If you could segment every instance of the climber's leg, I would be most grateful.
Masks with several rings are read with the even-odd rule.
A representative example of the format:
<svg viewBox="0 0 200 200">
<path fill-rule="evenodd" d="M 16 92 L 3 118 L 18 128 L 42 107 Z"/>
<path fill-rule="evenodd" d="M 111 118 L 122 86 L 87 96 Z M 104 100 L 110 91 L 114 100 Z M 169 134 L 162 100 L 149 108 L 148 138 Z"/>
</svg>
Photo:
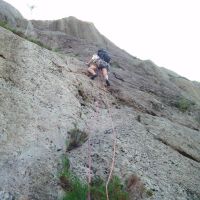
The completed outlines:
<svg viewBox="0 0 200 200">
<path fill-rule="evenodd" d="M 108 72 L 107 68 L 102 68 L 102 73 L 108 87 L 109 85 L 110 87 L 110 84 L 108 80 Z"/>
<path fill-rule="evenodd" d="M 97 72 L 96 74 L 97 68 L 98 67 L 94 64 L 90 64 L 89 69 L 88 67 L 88 71 L 91 75 L 92 73 L 91 79 L 93 79 L 97 77 Z"/>
</svg>

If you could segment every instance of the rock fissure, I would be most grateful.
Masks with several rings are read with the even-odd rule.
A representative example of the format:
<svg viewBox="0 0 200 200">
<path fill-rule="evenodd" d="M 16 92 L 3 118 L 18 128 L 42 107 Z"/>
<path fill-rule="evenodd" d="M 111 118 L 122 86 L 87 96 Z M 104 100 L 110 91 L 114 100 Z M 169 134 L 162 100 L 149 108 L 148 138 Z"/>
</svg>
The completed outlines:
<svg viewBox="0 0 200 200">
<path fill-rule="evenodd" d="M 123 82 L 124 82 L 126 81 L 122 78 L 118 76 L 120 75 L 117 75 L 114 71 L 113 73 L 114 77 L 119 80 Z"/>
<path fill-rule="evenodd" d="M 180 148 L 178 147 L 176 147 L 172 145 L 165 140 L 161 138 L 155 137 L 155 139 L 170 147 L 174 150 L 181 154 L 183 156 L 196 162 L 200 162 L 200 161 L 196 159 L 196 158 L 186 152 Z"/>
<path fill-rule="evenodd" d="M 6 57 L 4 55 L 0 54 L 0 56 L 1 58 L 6 59 Z"/>
</svg>

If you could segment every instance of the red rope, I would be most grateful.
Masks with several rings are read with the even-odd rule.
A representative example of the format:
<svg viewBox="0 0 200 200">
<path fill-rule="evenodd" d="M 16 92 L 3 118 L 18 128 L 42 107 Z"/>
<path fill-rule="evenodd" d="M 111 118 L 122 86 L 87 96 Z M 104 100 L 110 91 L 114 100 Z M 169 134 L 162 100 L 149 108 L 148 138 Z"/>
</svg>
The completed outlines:
<svg viewBox="0 0 200 200">
<path fill-rule="evenodd" d="M 89 136 L 88 143 L 88 166 L 89 170 L 88 175 L 88 192 L 87 199 L 90 200 L 91 198 L 90 190 L 91 178 L 91 167 L 92 163 L 91 154 L 92 150 L 91 149 L 91 143 L 90 138 Z M 97 118 L 97 114 L 99 111 L 98 107 L 98 103 L 96 100 L 95 103 L 96 108 L 94 116 L 96 120 Z M 87 124 L 88 128 L 89 128 L 89 127 Z M 92 117 L 91 118 L 92 120 Z"/>
<path fill-rule="evenodd" d="M 106 183 L 106 194 L 107 200 L 109 200 L 108 187 L 109 183 L 111 179 L 114 168 L 115 161 L 116 151 L 116 141 L 117 143 L 116 137 L 117 135 L 116 130 L 115 130 L 113 121 L 111 112 L 108 102 L 107 95 L 106 97 L 107 105 L 109 112 L 109 116 L 111 120 L 111 122 L 113 133 L 113 138 L 114 136 L 113 141 L 114 139 L 113 144 L 113 149 L 112 162 L 111 164 L 109 176 Z"/>
<path fill-rule="evenodd" d="M 109 117 L 111 121 L 111 124 L 113 132 L 113 151 L 112 160 L 110 168 L 110 172 L 106 183 L 106 196 L 107 200 L 109 200 L 108 186 L 110 181 L 111 180 L 114 168 L 115 162 L 116 153 L 117 133 L 115 129 L 113 120 L 110 107 L 108 101 L 107 95 L 106 92 L 105 93 L 106 105 L 108 109 Z M 102 88 L 104 91 L 107 91 L 105 87 L 106 86 L 102 86 L 104 87 L 104 89 Z M 102 78 L 102 73 L 101 76 Z"/>
<path fill-rule="evenodd" d="M 88 176 L 88 194 L 87 199 L 90 200 L 90 190 L 91 176 L 91 150 L 90 137 L 88 140 L 88 165 L 89 169 Z"/>
<path fill-rule="evenodd" d="M 111 110 L 108 103 L 107 94 L 105 94 L 106 102 L 106 103 L 108 110 L 109 116 L 111 120 L 111 124 L 113 132 L 113 151 L 112 160 L 111 164 L 110 171 L 106 184 L 106 194 L 107 200 L 109 200 L 108 187 L 110 181 L 112 177 L 112 175 L 114 168 L 116 153 L 116 145 L 117 141 L 116 138 L 117 134 L 115 129 L 112 117 Z M 88 165 L 89 169 L 88 176 L 88 195 L 87 199 L 89 200 L 91 199 L 90 196 L 91 196 L 90 191 L 91 175 L 91 167 L 92 163 L 91 154 L 91 150 L 90 137 L 88 140 Z M 97 116 L 96 112 L 98 112 L 98 103 L 99 102 L 95 101 L 96 110 L 95 114 L 95 118 L 97 118 Z M 105 91 L 106 91 L 106 89 L 101 88 Z M 99 77 L 98 79 L 98 84 L 99 82 Z M 105 88 L 105 86 L 103 87 Z"/>
</svg>

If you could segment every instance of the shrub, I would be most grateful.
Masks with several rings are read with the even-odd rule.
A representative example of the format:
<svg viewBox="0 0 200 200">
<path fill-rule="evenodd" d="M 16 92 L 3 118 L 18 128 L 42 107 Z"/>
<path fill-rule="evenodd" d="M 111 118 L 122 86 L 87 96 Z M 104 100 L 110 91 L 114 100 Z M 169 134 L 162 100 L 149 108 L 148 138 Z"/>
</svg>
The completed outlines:
<svg viewBox="0 0 200 200">
<path fill-rule="evenodd" d="M 75 174 L 70 171 L 70 164 L 68 159 L 66 158 L 64 158 L 62 162 L 63 166 L 63 168 L 59 178 L 60 178 L 60 184 L 65 191 L 65 195 L 63 198 L 63 200 L 86 200 L 86 196 L 87 196 L 88 189 L 87 185 L 81 182 Z"/>
<path fill-rule="evenodd" d="M 128 194 L 125 189 L 124 185 L 122 184 L 120 180 L 117 176 L 113 176 L 113 177 L 110 182 L 108 186 L 108 190 L 109 198 L 111 200 L 128 200 Z M 104 181 L 100 178 L 97 178 L 93 180 L 91 184 L 91 195 L 92 199 L 97 200 L 106 200 L 106 190 L 105 192 L 106 185 Z"/>
<path fill-rule="evenodd" d="M 59 177 L 60 179 L 60 183 L 62 187 L 65 191 L 70 191 L 71 187 L 70 180 L 69 181 L 70 176 L 71 176 L 69 172 L 70 164 L 69 160 L 65 157 L 64 157 L 62 161 L 62 168 L 63 168 L 61 172 L 60 173 Z"/>
<path fill-rule="evenodd" d="M 185 112 L 190 109 L 191 106 L 194 105 L 194 102 L 191 101 L 187 99 L 182 97 L 183 98 L 178 99 L 175 103 L 175 107 L 177 107 L 180 111 Z"/>
<path fill-rule="evenodd" d="M 59 179 L 60 177 L 60 184 L 65 191 L 65 196 L 64 194 L 63 200 L 86 200 L 87 198 L 88 193 L 89 189 L 87 184 L 80 181 L 80 179 L 71 171 L 70 170 L 69 160 L 66 158 L 64 158 L 62 164 L 63 164 L 63 168 L 61 173 L 60 174 Z M 108 187 L 109 197 L 110 200 L 128 200 L 128 195 L 124 187 L 121 183 L 119 178 L 115 176 L 111 179 L 111 180 Z M 106 200 L 105 182 L 100 178 L 96 178 L 91 182 L 90 189 L 91 199 L 96 200 Z"/>
</svg>

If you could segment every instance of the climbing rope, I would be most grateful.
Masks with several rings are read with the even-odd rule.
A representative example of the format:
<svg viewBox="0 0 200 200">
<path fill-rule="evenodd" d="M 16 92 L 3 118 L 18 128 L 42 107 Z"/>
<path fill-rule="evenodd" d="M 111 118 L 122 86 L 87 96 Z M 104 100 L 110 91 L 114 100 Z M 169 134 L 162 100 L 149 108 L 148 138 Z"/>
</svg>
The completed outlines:
<svg viewBox="0 0 200 200">
<path fill-rule="evenodd" d="M 89 136 L 88 141 L 88 169 L 89 167 L 88 172 L 88 190 L 87 199 L 90 200 L 91 198 L 90 190 L 91 180 L 91 168 L 92 164 L 91 151 L 92 153 L 91 146 L 91 141 Z M 99 111 L 98 106 L 99 108 L 98 103 L 95 99 L 94 102 L 95 100 L 95 108 L 96 108 L 94 116 L 93 115 L 90 119 L 92 119 L 94 117 L 94 119 L 97 119 L 97 114 Z M 87 127 L 89 128 L 88 124 Z"/>
<path fill-rule="evenodd" d="M 106 196 L 107 200 L 109 200 L 108 186 L 110 181 L 112 177 L 113 172 L 115 163 L 116 151 L 117 135 L 114 125 L 113 118 L 111 112 L 111 111 L 108 100 L 107 95 L 108 94 L 105 94 L 106 104 L 106 105 L 108 109 L 109 117 L 111 121 L 112 130 L 113 136 L 113 149 L 112 160 L 110 168 L 110 172 L 106 183 Z M 105 86 L 104 87 L 105 89 Z"/>
<path fill-rule="evenodd" d="M 107 90 L 103 84 L 101 87 L 100 83 L 99 78 L 98 76 L 98 85 L 100 85 L 100 87 L 105 93 L 106 105 L 108 109 L 109 117 L 111 121 L 112 130 L 113 134 L 113 149 L 112 160 L 110 168 L 110 172 L 106 183 L 106 196 L 107 200 L 109 200 L 108 186 L 110 181 L 111 180 L 114 168 L 116 152 L 116 137 L 117 135 L 116 130 L 115 130 L 113 121 L 110 107 L 108 101 L 107 94 Z M 91 178 L 91 168 L 92 164 L 91 153 L 91 141 L 89 136 L 88 143 L 88 169 L 89 167 L 88 176 L 88 190 L 87 199 L 90 200 L 91 198 L 90 190 Z M 98 102 L 99 101 L 95 101 L 95 108 L 96 108 L 95 112 L 94 117 L 97 118 L 97 113 L 99 112 L 98 107 L 99 109 Z M 101 82 L 102 84 L 102 79 Z M 91 118 L 92 120 L 92 117 Z"/>
<path fill-rule="evenodd" d="M 109 200 L 108 186 L 112 177 L 113 172 L 115 163 L 116 151 L 117 137 L 117 133 L 115 129 L 112 115 L 107 96 L 107 90 L 105 86 L 103 85 L 102 76 L 102 72 L 101 75 L 101 81 L 102 85 L 101 87 L 102 89 L 105 93 L 106 107 L 107 105 L 110 120 L 111 122 L 112 131 L 113 135 L 113 148 L 112 161 L 110 167 L 110 171 L 106 184 L 106 196 L 107 200 Z"/>
<path fill-rule="evenodd" d="M 88 192 L 87 199 L 90 200 L 90 191 L 91 177 L 91 143 L 90 138 L 89 136 L 88 143 L 88 166 L 89 170 L 88 173 Z"/>
</svg>

